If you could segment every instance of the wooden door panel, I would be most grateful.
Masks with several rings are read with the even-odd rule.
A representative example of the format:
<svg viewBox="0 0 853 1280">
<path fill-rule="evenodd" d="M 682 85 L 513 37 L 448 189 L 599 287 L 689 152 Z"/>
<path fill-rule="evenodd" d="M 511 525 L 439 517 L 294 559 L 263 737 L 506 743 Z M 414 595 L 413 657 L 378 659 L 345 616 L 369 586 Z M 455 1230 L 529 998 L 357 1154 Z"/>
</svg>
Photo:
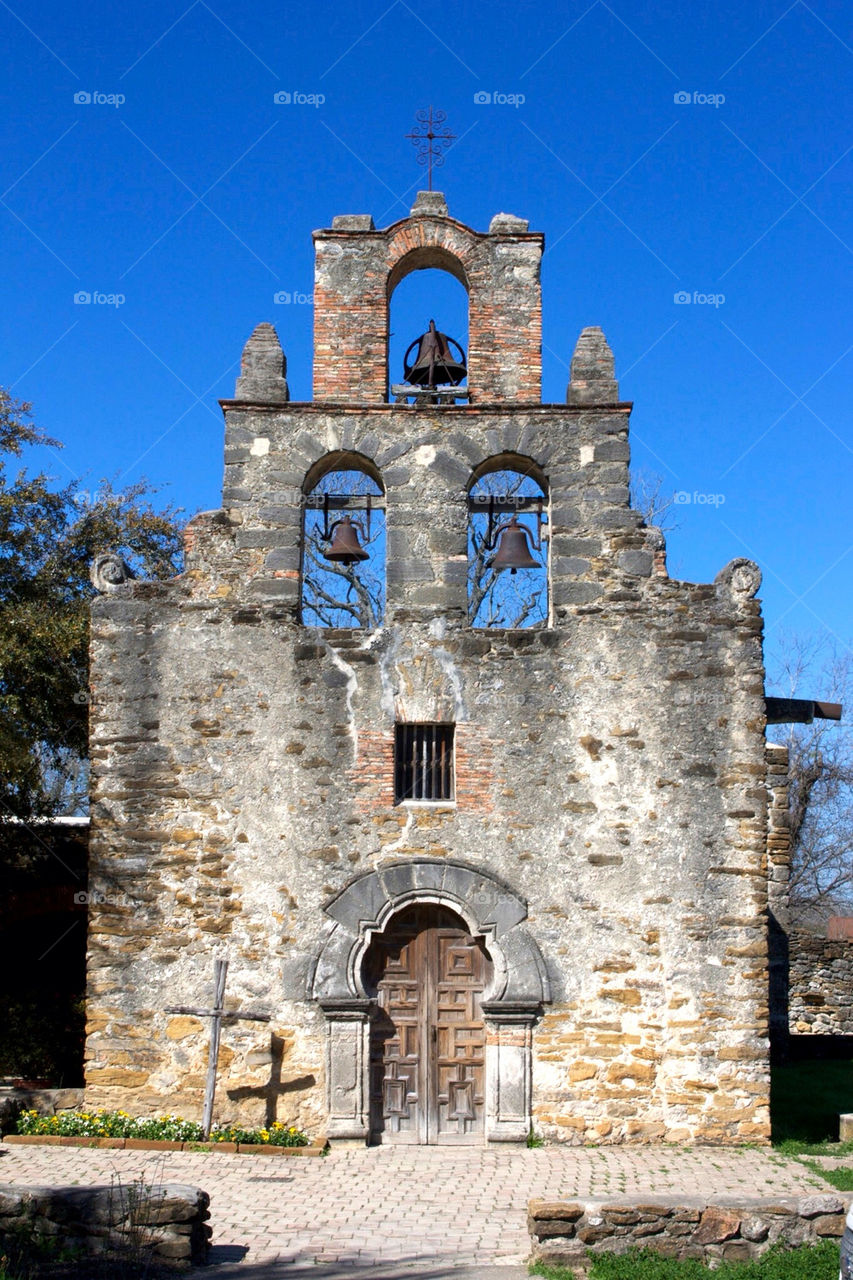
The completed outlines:
<svg viewBox="0 0 853 1280">
<path fill-rule="evenodd" d="M 382 1142 L 467 1143 L 479 1141 L 484 1127 L 485 1070 L 485 1032 L 480 1005 L 482 994 L 491 976 L 491 963 L 481 942 L 471 937 L 454 914 L 437 908 L 415 908 L 401 915 L 385 934 L 375 940 L 366 964 L 365 979 L 375 992 L 379 1009 L 371 1035 L 371 1106 L 374 1137 Z"/>
</svg>

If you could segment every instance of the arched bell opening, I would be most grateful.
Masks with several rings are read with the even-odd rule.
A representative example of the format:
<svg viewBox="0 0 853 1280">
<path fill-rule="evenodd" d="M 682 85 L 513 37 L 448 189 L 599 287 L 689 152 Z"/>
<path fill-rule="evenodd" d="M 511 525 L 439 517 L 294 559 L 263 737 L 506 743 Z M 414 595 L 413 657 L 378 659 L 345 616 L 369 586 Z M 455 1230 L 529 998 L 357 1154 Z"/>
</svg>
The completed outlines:
<svg viewBox="0 0 853 1280">
<path fill-rule="evenodd" d="M 407 397 L 403 389 L 416 388 L 408 393 L 410 398 L 427 397 L 430 380 L 445 400 L 464 399 L 467 392 L 467 364 L 469 337 L 469 305 L 467 280 L 458 259 L 441 250 L 433 248 L 408 254 L 389 275 L 388 310 L 389 321 L 388 352 L 389 399 L 403 403 Z M 436 335 L 430 333 L 431 321 Z"/>
<path fill-rule="evenodd" d="M 370 1025 L 369 1103 L 371 1142 L 429 1145 L 484 1142 L 487 1104 L 486 1021 L 482 1006 L 493 979 L 493 963 L 482 935 L 475 935 L 461 916 L 445 906 L 423 902 L 410 905 L 393 915 L 382 932 L 374 934 L 362 961 L 362 984 L 376 1008 Z"/>
<path fill-rule="evenodd" d="M 323 457 L 309 471 L 303 485 L 301 592 L 301 622 L 307 626 L 374 629 L 382 624 L 385 607 L 385 564 L 386 556 L 385 491 L 379 471 L 371 461 L 356 453 L 336 451 Z"/>
<path fill-rule="evenodd" d="M 549 542 L 548 485 L 543 471 L 533 459 L 514 454 L 502 454 L 484 461 L 473 473 L 468 489 L 468 616 L 471 627 L 505 629 L 547 626 L 549 618 Z"/>
</svg>

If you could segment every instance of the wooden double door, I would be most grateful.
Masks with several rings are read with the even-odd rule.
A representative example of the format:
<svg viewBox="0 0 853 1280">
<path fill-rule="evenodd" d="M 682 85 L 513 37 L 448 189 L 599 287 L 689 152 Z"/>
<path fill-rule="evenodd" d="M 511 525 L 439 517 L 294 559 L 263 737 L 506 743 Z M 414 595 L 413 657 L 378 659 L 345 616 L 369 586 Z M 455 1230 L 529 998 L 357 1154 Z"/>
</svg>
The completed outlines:
<svg viewBox="0 0 853 1280">
<path fill-rule="evenodd" d="M 485 1106 L 485 1030 L 480 1001 L 492 977 L 492 965 L 481 939 L 471 936 L 460 916 L 439 907 L 417 906 L 397 915 L 384 933 L 375 938 L 365 960 L 365 980 L 379 1007 L 371 1028 L 371 1135 L 374 1142 L 421 1144 L 470 1144 L 482 1141 Z"/>
</svg>

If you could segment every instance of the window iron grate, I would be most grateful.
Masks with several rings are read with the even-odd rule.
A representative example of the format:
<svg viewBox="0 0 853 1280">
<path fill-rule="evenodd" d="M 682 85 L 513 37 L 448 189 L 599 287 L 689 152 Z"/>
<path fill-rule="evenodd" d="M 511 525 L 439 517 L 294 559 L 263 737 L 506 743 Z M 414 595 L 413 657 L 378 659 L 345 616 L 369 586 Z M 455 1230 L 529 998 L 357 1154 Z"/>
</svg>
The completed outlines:
<svg viewBox="0 0 853 1280">
<path fill-rule="evenodd" d="M 397 724 L 395 730 L 395 803 L 407 800 L 446 801 L 454 799 L 454 769 L 453 764 L 454 726 L 446 724 Z"/>
</svg>

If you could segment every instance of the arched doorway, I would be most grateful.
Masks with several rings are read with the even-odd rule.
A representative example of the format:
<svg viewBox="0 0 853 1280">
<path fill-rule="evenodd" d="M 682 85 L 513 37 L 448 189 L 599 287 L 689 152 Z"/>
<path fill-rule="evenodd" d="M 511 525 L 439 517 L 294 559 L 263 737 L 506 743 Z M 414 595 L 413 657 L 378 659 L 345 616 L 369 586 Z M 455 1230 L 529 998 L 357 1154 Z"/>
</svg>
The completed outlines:
<svg viewBox="0 0 853 1280">
<path fill-rule="evenodd" d="M 370 1031 L 370 1138 L 372 1142 L 412 1144 L 470 1144 L 484 1141 L 486 1106 L 486 1030 L 481 1004 L 493 977 L 493 965 L 481 937 L 473 936 L 460 916 L 445 907 L 418 903 L 393 916 L 384 932 L 374 936 L 363 961 L 363 984 L 378 1006 Z"/>
</svg>

